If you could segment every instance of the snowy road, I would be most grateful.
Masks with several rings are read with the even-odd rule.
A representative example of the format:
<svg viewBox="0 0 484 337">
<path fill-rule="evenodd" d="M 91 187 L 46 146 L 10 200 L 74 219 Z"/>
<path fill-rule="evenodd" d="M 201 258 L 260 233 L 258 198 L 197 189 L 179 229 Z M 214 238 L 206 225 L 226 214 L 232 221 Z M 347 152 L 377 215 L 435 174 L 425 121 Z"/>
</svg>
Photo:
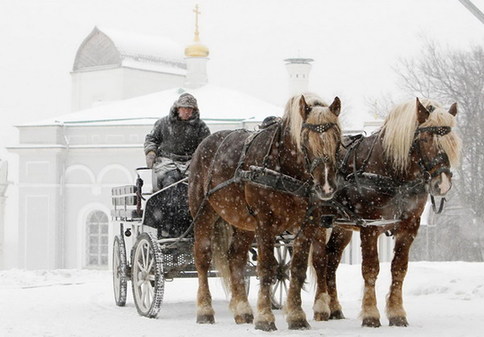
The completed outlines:
<svg viewBox="0 0 484 337">
<path fill-rule="evenodd" d="M 92 337 L 115 336 L 119 337 L 164 336 L 191 336 L 232 337 L 252 335 L 268 335 L 264 332 L 257 331 L 250 325 L 235 325 L 228 309 L 228 304 L 218 279 L 211 279 L 216 315 L 216 325 L 196 325 L 195 320 L 195 307 L 194 303 L 197 281 L 193 279 L 178 279 L 166 284 L 164 302 L 157 320 L 138 317 L 129 288 L 127 307 L 118 307 L 114 304 L 110 272 L 80 270 L 30 271 L 9 270 L 0 272 L 0 336 L 30 337 L 34 336 L 51 337 L 71 337 L 75 336 Z M 394 336 L 431 337 L 480 336 L 484 335 L 484 263 L 447 262 L 443 263 L 420 262 L 411 264 L 404 288 L 405 304 L 410 324 L 407 328 L 388 327 L 387 318 L 381 318 L 383 326 L 377 329 L 361 327 L 358 318 L 361 294 L 360 265 L 342 265 L 338 273 L 340 297 L 347 320 L 320 322 L 309 321 L 313 329 L 306 331 L 289 331 L 280 310 L 276 315 L 278 329 L 272 336 Z M 389 284 L 389 264 L 383 264 L 377 285 L 380 313 L 384 316 L 384 300 Z M 303 293 L 304 305 L 307 315 L 311 318 L 312 285 L 307 286 L 308 291 Z M 251 303 L 255 304 L 257 281 L 252 278 L 250 295 Z"/>
</svg>

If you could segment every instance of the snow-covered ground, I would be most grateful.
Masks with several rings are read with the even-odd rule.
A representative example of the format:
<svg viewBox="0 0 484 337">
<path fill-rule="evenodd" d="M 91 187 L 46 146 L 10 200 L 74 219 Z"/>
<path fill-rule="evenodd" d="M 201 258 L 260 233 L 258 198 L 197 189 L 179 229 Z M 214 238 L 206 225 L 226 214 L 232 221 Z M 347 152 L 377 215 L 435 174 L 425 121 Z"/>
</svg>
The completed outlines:
<svg viewBox="0 0 484 337">
<path fill-rule="evenodd" d="M 178 279 L 166 284 L 163 306 L 157 319 L 147 319 L 138 315 L 129 289 L 127 307 L 117 307 L 114 303 L 110 271 L 70 270 L 34 271 L 8 270 L 0 272 L 0 336 L 84 337 L 125 336 L 133 337 L 142 336 L 229 336 L 266 335 L 267 333 L 255 330 L 252 325 L 236 325 L 233 321 L 223 289 L 218 279 L 212 279 L 212 292 L 216 313 L 216 325 L 196 325 L 195 320 L 195 296 L 197 283 L 196 279 Z M 277 311 L 276 316 L 278 330 L 271 335 L 294 336 L 394 336 L 431 337 L 482 336 L 484 328 L 484 263 L 450 262 L 413 262 L 410 266 L 404 287 L 404 299 L 410 325 L 406 328 L 389 327 L 386 319 L 382 318 L 382 328 L 361 328 L 358 317 L 362 286 L 359 265 L 342 265 L 338 271 L 340 297 L 347 320 L 320 322 L 309 321 L 313 328 L 308 331 L 288 331 L 282 312 Z M 389 265 L 383 263 L 377 285 L 380 312 L 384 318 L 384 300 L 389 284 Z M 311 317 L 313 286 L 309 285 L 303 295 L 305 312 Z M 258 286 L 256 278 L 251 280 L 250 301 L 254 305 Z"/>
</svg>

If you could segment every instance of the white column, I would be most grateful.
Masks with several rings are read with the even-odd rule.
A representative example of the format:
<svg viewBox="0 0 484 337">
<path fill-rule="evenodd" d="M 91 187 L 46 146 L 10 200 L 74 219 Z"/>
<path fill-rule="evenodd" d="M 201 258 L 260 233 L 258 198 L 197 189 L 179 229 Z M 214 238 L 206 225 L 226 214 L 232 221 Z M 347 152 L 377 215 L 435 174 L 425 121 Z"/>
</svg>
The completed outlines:
<svg viewBox="0 0 484 337">
<path fill-rule="evenodd" d="M 184 86 L 187 88 L 194 89 L 199 88 L 203 86 L 208 83 L 207 67 L 207 63 L 209 59 L 205 57 L 186 57 L 187 70 L 187 74 L 186 79 Z"/>
</svg>

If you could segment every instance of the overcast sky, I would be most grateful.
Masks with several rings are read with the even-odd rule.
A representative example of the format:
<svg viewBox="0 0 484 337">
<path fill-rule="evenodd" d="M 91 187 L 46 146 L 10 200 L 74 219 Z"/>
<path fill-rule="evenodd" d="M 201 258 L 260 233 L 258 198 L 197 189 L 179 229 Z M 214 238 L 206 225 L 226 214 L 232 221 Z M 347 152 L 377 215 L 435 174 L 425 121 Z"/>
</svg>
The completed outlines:
<svg viewBox="0 0 484 337">
<path fill-rule="evenodd" d="M 94 26 L 169 37 L 183 47 L 192 42 L 194 27 L 193 5 L 199 3 L 202 14 L 200 18 L 200 31 L 202 42 L 210 48 L 209 79 L 211 83 L 239 90 L 282 106 L 287 99 L 287 76 L 283 60 L 290 57 L 306 57 L 315 59 L 310 77 L 310 89 L 329 101 L 337 94 L 342 100 L 344 108 L 355 118 L 366 108 L 365 100 L 392 92 L 398 98 L 401 93 L 397 88 L 392 68 L 400 57 L 417 56 L 424 36 L 454 48 L 466 48 L 472 43 L 482 43 L 484 39 L 484 26 L 465 9 L 458 0 L 307 0 L 303 1 L 279 0 L 199 0 L 0 0 L 0 110 L 2 130 L 8 125 L 30 122 L 70 112 L 70 73 L 77 48 Z M 8 133 L 1 133 L 0 146 L 11 145 L 12 140 Z M 475 4 L 484 10 L 484 0 L 474 0 Z"/>
</svg>

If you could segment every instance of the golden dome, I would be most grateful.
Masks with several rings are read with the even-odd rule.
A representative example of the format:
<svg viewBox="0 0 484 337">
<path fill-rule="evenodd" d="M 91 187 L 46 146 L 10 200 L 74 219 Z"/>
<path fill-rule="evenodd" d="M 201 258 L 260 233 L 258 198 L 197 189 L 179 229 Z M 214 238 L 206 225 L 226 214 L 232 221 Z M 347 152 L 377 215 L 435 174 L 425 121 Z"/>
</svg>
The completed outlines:
<svg viewBox="0 0 484 337">
<path fill-rule="evenodd" d="M 204 45 L 200 43 L 199 33 L 198 26 L 198 15 L 202 13 L 199 10 L 198 3 L 193 11 L 195 14 L 195 26 L 194 43 L 190 45 L 185 48 L 185 56 L 188 57 L 207 57 L 209 54 L 209 48 Z"/>
<path fill-rule="evenodd" d="M 184 52 L 186 57 L 208 57 L 209 53 L 209 48 L 204 45 L 195 39 L 194 43 L 186 47 Z"/>
</svg>

